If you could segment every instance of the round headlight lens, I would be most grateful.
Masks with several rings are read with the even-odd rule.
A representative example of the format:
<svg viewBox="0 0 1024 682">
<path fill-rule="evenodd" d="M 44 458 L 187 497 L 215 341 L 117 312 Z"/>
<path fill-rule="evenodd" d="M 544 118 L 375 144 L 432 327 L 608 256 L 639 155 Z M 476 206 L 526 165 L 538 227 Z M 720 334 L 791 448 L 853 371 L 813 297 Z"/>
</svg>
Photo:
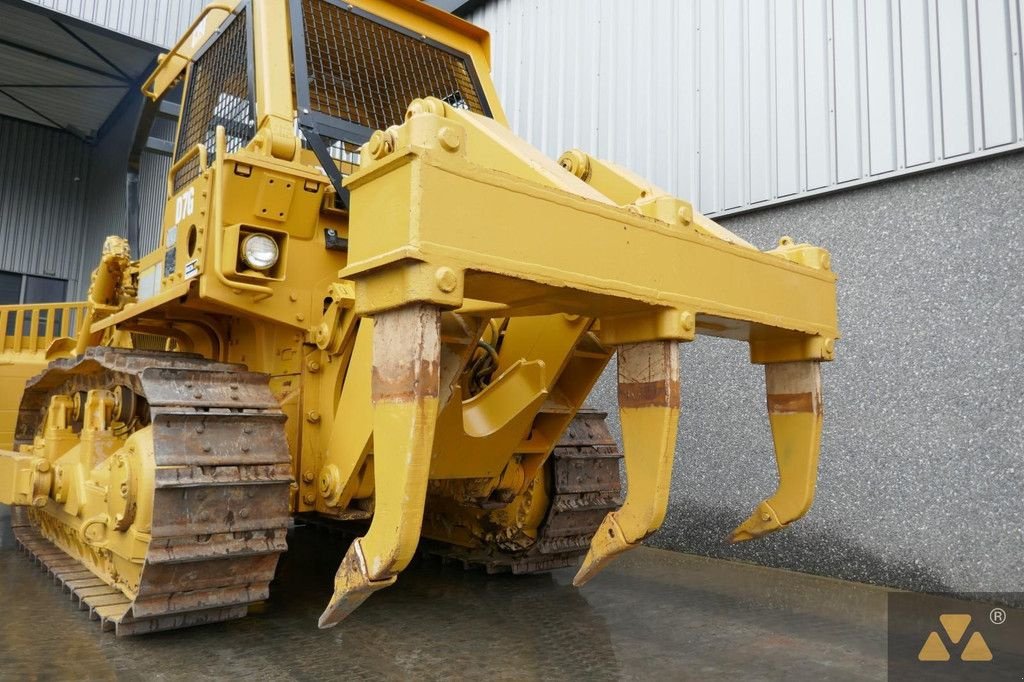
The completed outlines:
<svg viewBox="0 0 1024 682">
<path fill-rule="evenodd" d="M 277 263 L 279 256 L 279 249 L 274 239 L 264 234 L 251 234 L 244 239 L 241 246 L 241 259 L 250 268 L 260 271 L 266 270 L 272 267 Z"/>
</svg>

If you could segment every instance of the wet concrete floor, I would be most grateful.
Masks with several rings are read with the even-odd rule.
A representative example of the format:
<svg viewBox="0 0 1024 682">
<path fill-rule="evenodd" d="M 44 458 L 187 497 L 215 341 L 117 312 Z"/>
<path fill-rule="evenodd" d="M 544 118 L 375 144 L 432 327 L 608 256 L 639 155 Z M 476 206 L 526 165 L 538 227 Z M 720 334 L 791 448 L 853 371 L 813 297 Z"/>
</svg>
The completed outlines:
<svg viewBox="0 0 1024 682">
<path fill-rule="evenodd" d="M 0 507 L 0 679 L 176 680 L 181 679 L 477 679 L 500 680 L 579 679 L 698 679 L 877 680 L 885 678 L 886 589 L 801 574 L 647 548 L 628 553 L 582 590 L 571 587 L 571 569 L 540 576 L 490 576 L 428 558 L 417 559 L 393 587 L 375 595 L 334 630 L 318 631 L 315 622 L 330 593 L 332 576 L 348 541 L 315 529 L 298 527 L 292 534 L 268 603 L 253 609 L 245 620 L 135 638 L 118 638 L 104 632 L 14 546 L 5 508 Z"/>
</svg>

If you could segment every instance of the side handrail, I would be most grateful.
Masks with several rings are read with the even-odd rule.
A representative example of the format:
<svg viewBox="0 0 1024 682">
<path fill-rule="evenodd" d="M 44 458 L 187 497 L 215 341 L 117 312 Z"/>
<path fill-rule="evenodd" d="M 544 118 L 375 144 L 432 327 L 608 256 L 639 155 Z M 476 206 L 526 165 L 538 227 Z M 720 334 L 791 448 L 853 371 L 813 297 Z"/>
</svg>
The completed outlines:
<svg viewBox="0 0 1024 682">
<path fill-rule="evenodd" d="M 55 339 L 73 337 L 76 331 L 78 322 L 82 319 L 88 306 L 86 302 L 15 305 L 0 306 L 0 352 L 36 352 L 45 351 Z"/>
<path fill-rule="evenodd" d="M 161 56 L 158 65 L 153 71 L 141 87 L 144 96 L 154 101 L 160 97 L 152 87 L 156 78 L 173 57 L 180 56 L 187 61 L 191 59 L 179 53 L 186 41 L 190 39 L 194 30 L 202 23 L 211 12 L 218 10 L 225 11 L 230 15 L 235 9 L 234 5 L 226 3 L 211 3 L 204 8 L 184 32 L 168 53 Z"/>
<path fill-rule="evenodd" d="M 208 169 L 208 151 L 204 144 L 199 143 L 189 149 L 181 158 L 174 162 L 168 172 L 167 179 L 167 198 L 170 199 L 174 193 L 174 179 L 179 171 L 195 157 L 199 156 L 200 175 Z"/>
</svg>

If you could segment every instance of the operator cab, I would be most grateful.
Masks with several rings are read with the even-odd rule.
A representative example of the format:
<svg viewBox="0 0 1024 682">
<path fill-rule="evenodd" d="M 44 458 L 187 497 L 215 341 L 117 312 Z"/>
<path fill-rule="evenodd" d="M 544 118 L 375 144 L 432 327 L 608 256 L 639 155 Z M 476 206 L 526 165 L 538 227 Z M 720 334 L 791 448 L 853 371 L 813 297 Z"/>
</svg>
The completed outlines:
<svg viewBox="0 0 1024 682">
<path fill-rule="evenodd" d="M 313 151 L 344 205 L 348 198 L 341 181 L 359 164 L 359 148 L 375 132 L 403 122 L 408 104 L 415 98 L 436 97 L 453 106 L 492 117 L 493 89 L 488 74 L 488 37 L 485 31 L 419 1 L 345 3 L 334 0 L 289 0 L 288 13 L 292 37 L 293 91 L 297 126 L 305 146 Z M 175 161 L 183 158 L 199 143 L 212 150 L 217 125 L 225 126 L 229 154 L 242 149 L 253 139 L 261 116 L 255 95 L 262 61 L 268 70 L 280 68 L 271 55 L 254 51 L 251 3 L 276 0 L 246 0 L 240 3 L 193 57 L 188 72 L 181 118 L 175 146 Z M 173 179 L 172 193 L 178 193 L 201 172 L 198 156 L 178 169 Z"/>
</svg>

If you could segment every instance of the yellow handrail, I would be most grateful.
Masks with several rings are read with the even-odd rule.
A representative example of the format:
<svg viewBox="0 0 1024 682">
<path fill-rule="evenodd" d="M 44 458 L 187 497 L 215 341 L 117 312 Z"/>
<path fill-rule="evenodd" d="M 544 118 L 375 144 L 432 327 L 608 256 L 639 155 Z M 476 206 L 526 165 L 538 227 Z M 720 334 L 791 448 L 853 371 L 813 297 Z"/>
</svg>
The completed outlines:
<svg viewBox="0 0 1024 682">
<path fill-rule="evenodd" d="M 191 60 L 179 53 L 184 44 L 191 36 L 193 32 L 206 17 L 213 11 L 219 10 L 227 12 L 230 16 L 236 5 L 227 3 L 213 3 L 206 6 L 193 21 L 168 53 L 161 56 L 159 63 L 141 87 L 143 94 L 150 99 L 155 101 L 159 96 L 155 91 L 150 89 L 157 76 L 173 57 L 180 56 L 187 61 Z"/>
<path fill-rule="evenodd" d="M 175 178 L 180 170 L 197 155 L 200 168 L 200 175 L 208 169 L 208 150 L 204 144 L 199 143 L 192 147 L 180 158 L 172 165 L 168 172 L 167 179 L 167 198 L 170 199 L 174 193 Z"/>
<path fill-rule="evenodd" d="M 35 353 L 45 351 L 56 338 L 71 337 L 76 329 L 76 322 L 83 318 L 88 304 L 84 302 L 59 303 L 0 306 L 0 353 L 5 351 Z"/>
</svg>

